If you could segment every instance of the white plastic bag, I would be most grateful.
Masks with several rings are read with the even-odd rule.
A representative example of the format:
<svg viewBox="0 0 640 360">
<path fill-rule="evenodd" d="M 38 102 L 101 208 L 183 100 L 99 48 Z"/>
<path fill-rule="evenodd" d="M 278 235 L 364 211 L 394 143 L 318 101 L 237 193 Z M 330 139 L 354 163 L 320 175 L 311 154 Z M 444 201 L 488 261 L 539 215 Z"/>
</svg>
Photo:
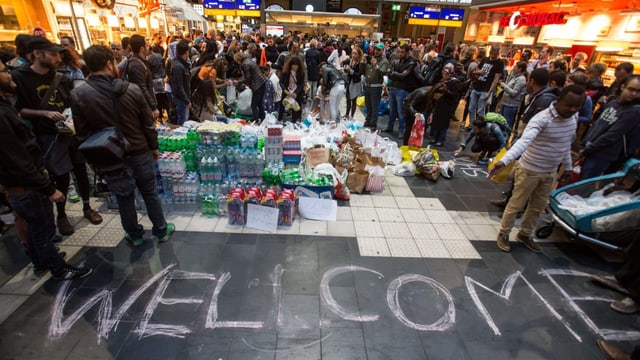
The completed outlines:
<svg viewBox="0 0 640 360">
<path fill-rule="evenodd" d="M 394 167 L 393 171 L 394 175 L 407 177 L 416 175 L 415 174 L 416 168 L 415 164 L 411 161 L 404 161 Z"/>
<path fill-rule="evenodd" d="M 235 102 L 236 100 L 236 89 L 235 85 L 228 85 L 227 88 L 226 96 L 226 100 L 227 104 L 231 104 Z"/>
</svg>

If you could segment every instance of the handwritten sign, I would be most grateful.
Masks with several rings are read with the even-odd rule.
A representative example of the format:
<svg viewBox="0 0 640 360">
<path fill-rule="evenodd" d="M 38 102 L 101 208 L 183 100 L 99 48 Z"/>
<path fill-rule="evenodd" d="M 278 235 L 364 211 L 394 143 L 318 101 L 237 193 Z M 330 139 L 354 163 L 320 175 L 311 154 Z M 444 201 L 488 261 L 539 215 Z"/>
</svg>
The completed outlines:
<svg viewBox="0 0 640 360">
<path fill-rule="evenodd" d="M 270 207 L 252 204 L 249 204 L 247 208 L 247 220 L 246 225 L 247 227 L 265 231 L 275 233 L 277 230 L 279 215 L 279 209 Z"/>
<path fill-rule="evenodd" d="M 304 197 L 300 197 L 298 207 L 300 215 L 305 218 L 315 220 L 336 221 L 337 215 L 337 202 L 334 200 L 323 199 Z"/>
</svg>

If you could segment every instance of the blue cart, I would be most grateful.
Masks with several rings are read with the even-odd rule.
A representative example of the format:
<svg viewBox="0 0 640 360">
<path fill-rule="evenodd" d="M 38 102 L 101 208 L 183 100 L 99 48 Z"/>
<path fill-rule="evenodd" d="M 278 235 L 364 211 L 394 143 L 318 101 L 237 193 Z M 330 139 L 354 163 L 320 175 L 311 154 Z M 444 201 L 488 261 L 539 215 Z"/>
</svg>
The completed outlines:
<svg viewBox="0 0 640 360">
<path fill-rule="evenodd" d="M 572 237 L 614 250 L 623 250 L 625 244 L 629 242 L 631 237 L 640 237 L 640 198 L 636 197 L 629 201 L 591 212 L 586 211 L 580 215 L 576 215 L 562 207 L 562 200 L 571 195 L 577 195 L 583 198 L 588 198 L 596 191 L 600 190 L 617 179 L 624 177 L 627 171 L 631 166 L 640 163 L 638 159 L 629 159 L 619 172 L 584 180 L 559 188 L 551 193 L 549 206 L 553 219 L 547 224 L 537 229 L 536 236 L 542 239 L 550 236 L 556 223 Z M 610 227 L 615 223 L 615 228 Z"/>
</svg>

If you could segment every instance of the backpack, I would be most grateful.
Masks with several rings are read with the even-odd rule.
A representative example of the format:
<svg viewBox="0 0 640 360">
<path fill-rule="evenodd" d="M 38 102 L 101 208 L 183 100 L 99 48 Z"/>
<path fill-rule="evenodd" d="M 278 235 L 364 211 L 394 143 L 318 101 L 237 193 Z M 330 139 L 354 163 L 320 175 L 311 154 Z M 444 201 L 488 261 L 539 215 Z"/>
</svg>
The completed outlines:
<svg viewBox="0 0 640 360">
<path fill-rule="evenodd" d="M 498 113 L 493 112 L 489 112 L 487 113 L 486 113 L 484 118 L 487 123 L 494 123 L 498 125 L 502 131 L 506 134 L 507 138 L 510 136 L 512 130 L 505 118 L 505 117 Z"/>
<path fill-rule="evenodd" d="M 439 82 L 442 78 L 442 71 L 444 67 L 445 63 L 443 57 L 438 56 L 434 58 L 429 64 L 423 68 L 422 75 L 423 79 L 423 85 L 430 86 L 434 85 Z"/>
</svg>

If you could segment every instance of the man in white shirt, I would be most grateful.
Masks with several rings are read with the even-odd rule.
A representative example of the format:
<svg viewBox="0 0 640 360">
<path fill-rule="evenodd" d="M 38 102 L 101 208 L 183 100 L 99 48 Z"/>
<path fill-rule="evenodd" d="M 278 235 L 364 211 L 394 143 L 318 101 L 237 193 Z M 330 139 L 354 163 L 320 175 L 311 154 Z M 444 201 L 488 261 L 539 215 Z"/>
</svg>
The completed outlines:
<svg viewBox="0 0 640 360">
<path fill-rule="evenodd" d="M 497 244 L 501 251 L 510 252 L 509 235 L 514 225 L 517 213 L 529 202 L 516 238 L 531 250 L 538 253 L 542 252 L 542 248 L 533 240 L 533 236 L 539 215 L 545 208 L 556 176 L 558 166 L 562 163 L 564 172 L 570 171 L 572 164 L 570 151 L 577 124 L 577 114 L 584 102 L 585 96 L 585 91 L 583 87 L 576 85 L 569 85 L 562 90 L 557 100 L 551 106 L 535 115 L 529 122 L 522 136 L 511 148 L 489 173 L 489 177 L 496 175 L 508 164 L 518 159 L 514 167 L 514 187 L 513 194 L 503 213 L 500 230 L 497 239 Z"/>
</svg>

